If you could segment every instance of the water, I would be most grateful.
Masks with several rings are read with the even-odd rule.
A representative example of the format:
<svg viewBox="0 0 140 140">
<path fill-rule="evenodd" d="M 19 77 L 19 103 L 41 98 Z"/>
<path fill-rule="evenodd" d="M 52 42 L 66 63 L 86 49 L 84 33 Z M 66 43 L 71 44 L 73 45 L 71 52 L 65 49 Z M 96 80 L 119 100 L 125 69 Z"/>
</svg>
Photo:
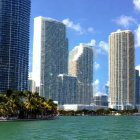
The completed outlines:
<svg viewBox="0 0 140 140">
<path fill-rule="evenodd" d="M 140 116 L 85 116 L 73 117 L 69 116 L 71 117 L 61 117 L 57 120 L 34 121 L 16 122 L 0 122 L 0 140 L 140 140 Z"/>
</svg>

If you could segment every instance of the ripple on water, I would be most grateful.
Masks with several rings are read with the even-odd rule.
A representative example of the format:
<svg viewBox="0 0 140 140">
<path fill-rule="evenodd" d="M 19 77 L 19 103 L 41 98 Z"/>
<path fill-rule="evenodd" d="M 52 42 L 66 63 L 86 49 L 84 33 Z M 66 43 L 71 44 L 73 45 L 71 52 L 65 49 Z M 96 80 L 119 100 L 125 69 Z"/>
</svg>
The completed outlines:
<svg viewBox="0 0 140 140">
<path fill-rule="evenodd" d="M 140 140 L 140 117 L 138 116 L 80 116 L 74 117 L 70 116 L 66 117 L 67 116 L 63 117 L 59 117 L 61 118 L 57 120 L 45 121 L 37 121 L 15 122 L 0 122 L 0 140 L 52 140 L 83 140 L 101 140 L 99 139 L 108 140 Z"/>
</svg>

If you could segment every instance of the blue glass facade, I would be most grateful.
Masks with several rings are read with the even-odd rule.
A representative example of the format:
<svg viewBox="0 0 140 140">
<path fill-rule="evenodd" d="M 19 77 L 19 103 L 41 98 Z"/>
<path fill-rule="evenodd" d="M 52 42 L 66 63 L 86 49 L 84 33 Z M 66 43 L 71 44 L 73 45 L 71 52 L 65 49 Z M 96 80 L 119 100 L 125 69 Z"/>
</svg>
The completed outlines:
<svg viewBox="0 0 140 140">
<path fill-rule="evenodd" d="M 25 90 L 27 89 L 28 71 L 28 62 L 29 42 L 29 32 L 30 12 L 30 7 L 31 3 L 30 0 L 0 0 L 0 93 L 4 92 L 6 89 L 11 88 L 15 90 Z"/>
</svg>

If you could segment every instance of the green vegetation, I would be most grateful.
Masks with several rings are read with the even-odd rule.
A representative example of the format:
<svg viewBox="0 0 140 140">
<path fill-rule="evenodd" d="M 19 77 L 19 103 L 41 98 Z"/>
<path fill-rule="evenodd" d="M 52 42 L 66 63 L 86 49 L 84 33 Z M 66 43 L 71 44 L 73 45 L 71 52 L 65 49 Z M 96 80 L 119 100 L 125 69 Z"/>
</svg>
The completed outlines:
<svg viewBox="0 0 140 140">
<path fill-rule="evenodd" d="M 90 110 L 80 110 L 76 111 L 70 110 L 69 111 L 59 110 L 58 112 L 60 116 L 75 116 L 88 115 L 92 115 L 90 116 L 97 115 L 117 115 L 115 114 L 120 115 L 132 115 L 132 114 L 137 112 L 137 110 L 136 109 L 130 110 L 120 110 L 110 109 L 112 108 L 104 109 L 102 108 L 95 111 L 93 110 L 88 111 Z"/>
<path fill-rule="evenodd" d="M 6 117 L 7 119 L 11 117 L 16 117 L 19 119 L 25 119 L 32 118 L 30 119 L 42 118 L 49 115 L 53 115 L 57 114 L 57 105 L 54 103 L 52 99 L 46 99 L 40 96 L 39 95 L 37 92 L 33 93 L 29 91 L 14 91 L 10 89 L 8 90 L 7 90 L 5 94 L 0 94 L 0 117 Z"/>
<path fill-rule="evenodd" d="M 88 115 L 96 115 L 95 112 L 96 111 L 91 110 L 93 111 L 85 110 L 80 110 L 76 111 L 70 110 L 69 111 L 59 110 L 58 112 L 60 116 L 75 116 Z"/>
</svg>

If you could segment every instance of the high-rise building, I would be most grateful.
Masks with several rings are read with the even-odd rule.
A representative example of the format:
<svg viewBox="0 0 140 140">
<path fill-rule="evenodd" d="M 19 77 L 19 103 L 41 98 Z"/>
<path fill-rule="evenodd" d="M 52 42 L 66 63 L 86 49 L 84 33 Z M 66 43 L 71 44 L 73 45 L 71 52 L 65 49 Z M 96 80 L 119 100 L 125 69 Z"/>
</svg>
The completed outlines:
<svg viewBox="0 0 140 140">
<path fill-rule="evenodd" d="M 27 90 L 28 82 L 28 62 L 29 42 L 29 32 L 30 12 L 30 0 L 0 0 L 0 93 L 1 93 L 10 88 L 14 90 Z"/>
<path fill-rule="evenodd" d="M 117 32 L 113 32 L 109 37 L 109 105 L 112 109 L 113 108 L 120 110 L 134 108 L 135 102 L 135 55 L 134 40 L 134 36 L 132 32 L 128 30 L 123 30 L 125 31 L 119 30 Z"/>
<path fill-rule="evenodd" d="M 67 74 L 68 72 L 68 40 L 66 36 L 66 28 L 64 24 L 53 19 L 49 18 L 42 17 L 40 16 L 41 17 L 36 17 L 34 20 L 34 35 L 33 54 L 33 79 L 36 83 L 36 86 L 39 87 L 39 91 L 41 96 L 48 98 L 50 98 L 56 101 L 58 100 L 58 75 L 63 73 Z"/>
<path fill-rule="evenodd" d="M 135 105 L 140 105 L 140 80 L 139 71 L 137 70 L 135 70 Z"/>
<path fill-rule="evenodd" d="M 108 96 L 105 94 L 101 95 L 95 95 L 94 98 L 94 104 L 97 106 L 108 106 Z"/>
<path fill-rule="evenodd" d="M 32 73 L 29 73 L 28 82 L 28 91 L 35 92 L 36 90 L 36 86 L 35 81 L 32 80 Z"/>
<path fill-rule="evenodd" d="M 59 86 L 58 92 L 59 94 L 58 99 L 58 103 L 59 105 L 68 104 L 75 104 L 77 103 L 77 99 L 76 95 L 77 97 L 78 87 L 77 82 L 77 78 L 76 76 L 72 76 L 65 74 L 59 74 L 58 77 L 58 81 L 59 85 L 58 88 Z"/>
<path fill-rule="evenodd" d="M 69 58 L 69 74 L 73 76 L 77 76 L 78 84 L 77 102 L 77 104 L 85 104 L 89 105 L 92 102 L 93 98 L 93 85 L 92 87 L 93 81 L 93 46 L 89 46 L 91 45 L 81 43 L 80 45 L 75 47 L 70 53 Z"/>
</svg>

